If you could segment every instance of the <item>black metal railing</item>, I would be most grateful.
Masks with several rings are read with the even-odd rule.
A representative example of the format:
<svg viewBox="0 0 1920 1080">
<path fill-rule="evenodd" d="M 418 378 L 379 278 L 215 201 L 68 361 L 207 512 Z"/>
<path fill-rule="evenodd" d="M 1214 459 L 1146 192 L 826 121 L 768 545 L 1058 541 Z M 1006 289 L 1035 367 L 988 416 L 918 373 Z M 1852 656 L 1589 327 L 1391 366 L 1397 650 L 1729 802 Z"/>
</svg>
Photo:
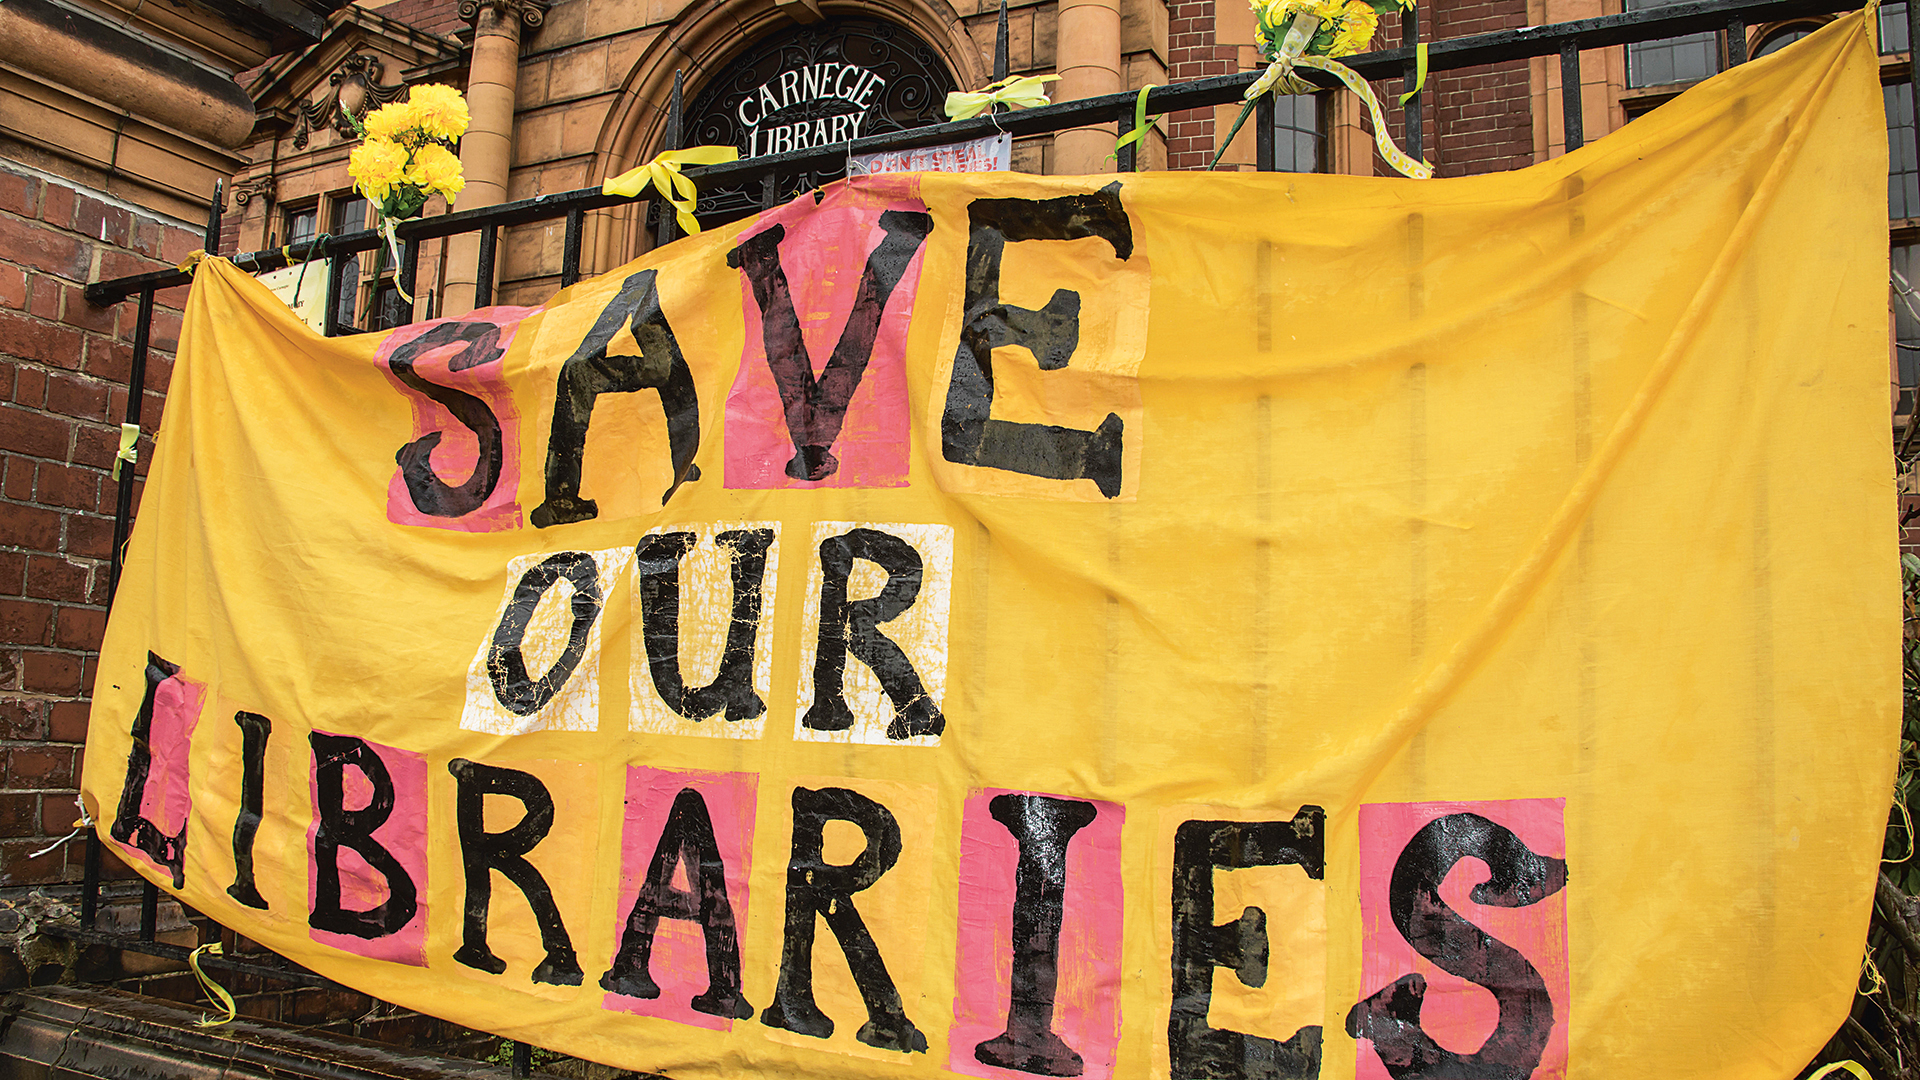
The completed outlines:
<svg viewBox="0 0 1920 1080">
<path fill-rule="evenodd" d="M 1444 71 L 1538 57 L 1558 57 L 1566 149 L 1575 150 L 1584 144 L 1580 60 L 1582 52 L 1709 31 L 1727 33 L 1730 64 L 1745 62 L 1747 27 L 1835 11 L 1832 0 L 1687 0 L 1667 6 L 1556 24 L 1504 30 L 1428 43 L 1428 71 Z M 699 185 L 736 187 L 761 180 L 763 207 L 773 205 L 775 174 L 832 171 L 854 154 L 900 151 L 959 142 L 1006 133 L 1020 138 L 1115 121 L 1122 135 L 1133 127 L 1137 90 L 855 139 L 849 142 L 685 170 Z M 642 202 L 586 188 L 401 223 L 400 285 L 412 293 L 422 242 L 474 232 L 479 236 L 474 306 L 491 304 L 500 229 L 565 218 L 560 286 L 578 281 L 586 213 Z M 192 273 L 172 268 L 89 284 L 85 296 L 97 306 L 139 298 L 125 422 L 139 425 L 155 291 L 189 283 Z M 97 930 L 102 845 L 89 834 L 84 865 L 81 930 L 48 928 L 80 941 L 107 943 L 128 950 L 181 959 L 188 950 L 155 940 L 157 887 L 144 884 L 140 933 L 135 938 Z M 1153 88 L 1146 97 L 1147 112 L 1156 114 L 1236 103 L 1259 74 L 1256 70 Z M 338 298 L 349 257 L 384 245 L 383 235 L 371 229 L 320 237 L 299 251 L 305 259 L 324 258 L 329 286 L 325 333 L 360 332 L 340 325 Z M 1344 62 L 1371 81 L 1397 79 L 1410 88 L 1414 85 L 1420 28 L 1417 8 L 1402 14 L 1400 46 L 1346 58 Z M 325 979 L 280 959 L 209 958 L 205 966 L 313 985 L 332 985 Z M 108 604 L 119 581 L 123 548 L 130 528 L 134 470 L 129 467 L 119 478 Z M 1274 170 L 1274 120 L 1270 96 L 1257 105 L 1255 153 L 1257 170 Z M 1416 93 L 1402 107 L 1407 152 L 1422 158 L 1422 94 Z M 290 265 L 286 250 L 277 248 L 232 256 L 244 268 L 264 272 Z M 681 79 L 675 74 L 663 149 L 678 149 L 681 138 Z M 1007 12 L 1002 3 L 995 55 L 995 78 L 1008 75 Z M 217 253 L 223 191 L 216 183 L 204 250 Z M 671 208 L 660 208 L 655 243 L 667 244 L 678 232 Z M 1920 42 L 1920 0 L 1909 0 L 1906 15 L 1910 42 Z M 527 1044 L 515 1044 L 513 1075 L 527 1076 L 529 1057 Z M 1118 171 L 1132 172 L 1137 148 L 1128 145 L 1118 152 Z M 1920 82 L 1909 73 L 1910 89 L 1920 116 Z M 1332 88 L 1332 77 L 1306 70 L 1306 78 Z"/>
</svg>

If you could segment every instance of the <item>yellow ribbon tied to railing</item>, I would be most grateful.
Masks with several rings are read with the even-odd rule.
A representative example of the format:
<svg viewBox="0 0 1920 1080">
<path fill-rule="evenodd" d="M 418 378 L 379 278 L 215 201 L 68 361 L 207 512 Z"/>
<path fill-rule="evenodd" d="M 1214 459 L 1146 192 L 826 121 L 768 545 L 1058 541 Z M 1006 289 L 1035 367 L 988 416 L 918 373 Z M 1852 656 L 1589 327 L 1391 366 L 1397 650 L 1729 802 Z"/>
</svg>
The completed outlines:
<svg viewBox="0 0 1920 1080">
<path fill-rule="evenodd" d="M 698 194 L 696 184 L 682 173 L 686 166 L 712 165 L 739 160 L 738 148 L 730 146 L 704 145 L 677 150 L 664 151 L 642 165 L 605 181 L 602 188 L 603 194 L 637 197 L 650 185 L 672 206 L 681 229 L 691 236 L 702 230 L 694 215 Z"/>
<path fill-rule="evenodd" d="M 232 995 L 204 972 L 200 962 L 202 955 L 219 956 L 223 954 L 223 946 L 216 942 L 199 946 L 189 954 L 188 960 L 190 968 L 210 1000 L 224 1011 L 225 1015 L 217 1019 L 211 1016 L 204 1016 L 195 1022 L 198 1027 L 212 1027 L 231 1022 L 237 1017 L 237 1007 Z"/>
<path fill-rule="evenodd" d="M 111 474 L 113 479 L 119 480 L 123 462 L 131 467 L 137 464 L 137 441 L 141 431 L 140 424 L 124 423 L 120 427 L 119 444 Z"/>
<path fill-rule="evenodd" d="M 1011 108 L 1025 108 L 1051 104 L 1044 90 L 1044 84 L 1061 78 L 1056 74 L 1034 76 L 1010 77 L 991 84 L 980 91 L 963 92 L 957 91 L 947 94 L 944 109 L 949 119 L 956 121 L 972 118 L 986 112 L 994 105 L 1005 105 Z"/>
<path fill-rule="evenodd" d="M 1209 168 L 1217 163 L 1261 95 L 1271 92 L 1290 94 L 1312 93 L 1319 88 L 1294 73 L 1297 68 L 1316 69 L 1332 75 L 1363 100 L 1369 110 L 1380 156 L 1401 174 L 1416 179 L 1430 179 L 1433 174 L 1432 166 L 1424 161 L 1416 161 L 1400 149 L 1390 136 L 1384 111 L 1377 96 L 1368 82 L 1349 67 L 1328 57 L 1304 54 L 1304 49 L 1321 23 L 1317 17 L 1303 13 L 1295 16 L 1276 58 L 1244 94 L 1246 102 L 1225 140 L 1220 145 Z M 1416 85 L 1401 98 L 1402 105 L 1418 92 L 1425 79 L 1427 62 L 1425 42 L 1416 47 Z"/>
</svg>

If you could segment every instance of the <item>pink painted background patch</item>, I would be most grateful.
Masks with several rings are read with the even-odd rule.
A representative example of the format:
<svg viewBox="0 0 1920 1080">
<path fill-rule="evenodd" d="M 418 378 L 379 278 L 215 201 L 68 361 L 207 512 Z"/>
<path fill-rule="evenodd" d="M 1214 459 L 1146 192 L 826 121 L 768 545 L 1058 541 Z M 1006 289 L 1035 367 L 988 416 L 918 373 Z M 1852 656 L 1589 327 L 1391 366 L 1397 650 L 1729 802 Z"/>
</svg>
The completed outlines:
<svg viewBox="0 0 1920 1080">
<path fill-rule="evenodd" d="M 1364 1000 L 1410 972 L 1418 972 L 1429 982 L 1419 1020 L 1429 1036 L 1443 1048 L 1464 1055 L 1478 1051 L 1495 1029 L 1499 1011 L 1493 994 L 1482 986 L 1443 971 L 1412 948 L 1391 920 L 1388 889 L 1396 861 L 1413 836 L 1428 823 L 1452 813 L 1471 812 L 1508 828 L 1536 854 L 1565 859 L 1564 799 L 1530 799 L 1504 801 L 1367 804 L 1360 811 L 1360 862 L 1363 947 L 1361 995 Z M 1564 888 L 1529 906 L 1513 908 L 1475 904 L 1469 890 L 1488 879 L 1490 869 L 1480 859 L 1468 857 L 1454 865 L 1439 889 L 1442 902 L 1490 935 L 1520 952 L 1541 975 L 1553 1004 L 1554 1025 L 1533 1080 L 1557 1080 L 1566 1076 L 1570 984 L 1566 934 L 1566 892 Z M 1371 1043 L 1362 1038 L 1358 1045 L 1357 1080 L 1392 1080 Z"/>
<path fill-rule="evenodd" d="M 1119 977 L 1124 894 L 1120 859 L 1120 836 L 1125 810 L 1117 803 L 1093 801 L 1098 816 L 1069 839 L 1053 1031 L 1084 1060 L 1084 1080 L 1103 1080 L 1113 1074 L 1120 1022 Z M 948 1069 L 969 1075 L 1010 1080 L 1031 1080 L 1031 1074 L 983 1064 L 974 1057 L 977 1044 L 998 1037 L 1007 1028 L 1012 962 L 1012 912 L 1019 847 L 1012 833 L 990 814 L 989 802 L 1008 789 L 985 789 L 971 792 L 963 808 L 958 904 L 959 920 L 953 1025 L 950 1032 Z"/>
<path fill-rule="evenodd" d="M 500 475 L 492 491 L 478 507 L 458 518 L 425 513 L 416 506 L 399 467 L 389 481 L 388 517 L 398 524 L 471 532 L 493 532 L 516 528 L 521 524 L 521 510 L 517 502 L 519 455 L 519 418 L 507 386 L 502 359 L 523 319 L 538 308 L 509 306 L 495 306 L 476 310 L 458 320 L 436 320 L 394 329 L 382 343 L 374 359 L 412 406 L 413 426 L 408 444 L 437 431 L 442 436 L 429 457 L 434 474 L 449 486 L 459 486 L 472 476 L 479 460 L 480 443 L 474 431 L 454 417 L 448 408 L 398 377 L 388 362 L 398 348 L 451 323 L 478 324 L 497 328 L 496 356 L 474 363 L 486 353 L 475 354 L 466 343 L 457 341 L 423 350 L 412 357 L 413 371 L 418 378 L 474 396 L 487 404 L 500 424 L 503 456 Z M 453 364 L 471 365 L 454 370 Z"/>
<path fill-rule="evenodd" d="M 178 837 L 185 830 L 191 808 L 189 782 L 189 755 L 192 737 L 207 697 L 206 684 L 174 674 L 156 685 L 148 739 L 150 764 L 139 807 L 139 813 L 167 837 Z M 171 875 L 173 871 L 133 845 L 121 844 L 119 850 Z"/>
<path fill-rule="evenodd" d="M 924 244 L 914 255 L 884 307 L 869 363 L 848 404 L 843 426 L 831 450 L 839 470 L 819 481 L 796 480 L 785 471 L 796 450 L 766 352 L 761 310 L 746 274 L 741 274 L 745 336 L 742 361 L 727 400 L 725 427 L 725 487 L 732 489 L 848 487 L 877 488 L 906 486 L 908 473 L 909 421 L 904 355 L 924 253 Z M 778 252 L 816 379 L 826 367 L 858 297 L 868 258 L 881 241 L 880 215 L 891 210 L 927 213 L 927 207 L 917 198 L 918 178 L 907 174 L 877 176 L 830 188 L 820 204 L 804 197 L 765 213 L 741 238 L 742 243 L 778 224 L 786 230 Z"/>
<path fill-rule="evenodd" d="M 612 928 L 614 951 L 617 955 L 627 918 L 645 880 L 674 800 L 683 789 L 693 788 L 703 798 L 713 826 L 715 842 L 724 866 L 727 897 L 742 937 L 747 923 L 751 843 L 755 820 L 756 774 L 628 767 L 622 839 L 622 873 L 617 920 Z M 703 928 L 695 921 L 661 918 L 654 937 L 648 972 L 661 992 L 659 998 L 647 999 L 607 992 L 602 999 L 604 1008 L 667 1019 L 694 1026 L 717 1030 L 730 1030 L 734 1020 L 693 1010 L 691 1000 L 706 991 L 710 984 Z M 691 888 L 682 865 L 675 871 L 675 887 Z"/>
<path fill-rule="evenodd" d="M 371 836 L 390 852 L 417 886 L 418 906 L 412 918 L 394 934 L 372 939 L 309 928 L 311 939 L 362 957 L 424 967 L 428 903 L 427 850 L 427 769 L 424 755 L 365 741 L 387 769 L 394 788 L 394 805 L 390 816 Z M 338 850 L 337 864 L 341 881 L 341 907 L 351 911 L 368 911 L 382 904 L 389 896 L 385 878 L 356 852 L 344 846 Z M 312 857 L 319 819 L 318 773 L 310 771 L 310 796 L 314 815 L 307 832 L 309 912 L 317 902 L 318 869 Z M 350 810 L 368 806 L 373 788 L 363 772 L 350 766 L 343 770 L 344 806 Z"/>
</svg>

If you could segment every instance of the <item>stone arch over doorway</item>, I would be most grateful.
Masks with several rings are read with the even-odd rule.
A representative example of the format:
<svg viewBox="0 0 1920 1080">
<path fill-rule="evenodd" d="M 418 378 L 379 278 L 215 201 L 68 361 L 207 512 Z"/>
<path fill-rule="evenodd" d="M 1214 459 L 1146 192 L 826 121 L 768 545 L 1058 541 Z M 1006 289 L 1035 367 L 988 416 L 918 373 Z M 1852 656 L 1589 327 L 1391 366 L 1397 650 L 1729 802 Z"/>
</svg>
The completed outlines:
<svg viewBox="0 0 1920 1080">
<path fill-rule="evenodd" d="M 617 100 L 609 110 L 597 140 L 590 183 L 596 184 L 650 158 L 664 137 L 665 115 L 676 68 L 683 71 L 688 100 L 730 61 L 750 49 L 762 38 L 797 25 L 778 0 L 696 0 L 674 23 L 650 43 L 627 74 Z M 963 88 L 990 82 L 990 42 L 974 42 L 958 12 L 945 0 L 828 0 L 819 6 L 826 18 L 851 15 L 882 19 L 898 24 L 930 46 Z M 644 203 L 606 212 L 591 236 L 592 272 L 603 272 L 647 249 L 651 240 L 643 235 Z"/>
</svg>

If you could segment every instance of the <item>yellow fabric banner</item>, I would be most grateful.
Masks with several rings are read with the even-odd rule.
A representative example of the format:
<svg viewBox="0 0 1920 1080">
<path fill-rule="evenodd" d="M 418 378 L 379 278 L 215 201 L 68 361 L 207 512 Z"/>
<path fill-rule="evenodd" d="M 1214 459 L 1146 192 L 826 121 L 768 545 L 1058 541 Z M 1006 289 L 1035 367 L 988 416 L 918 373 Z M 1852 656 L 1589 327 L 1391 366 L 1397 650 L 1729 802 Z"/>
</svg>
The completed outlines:
<svg viewBox="0 0 1920 1080">
<path fill-rule="evenodd" d="M 875 175 L 684 241 L 528 307 L 325 341 L 222 259 L 199 267 L 156 458 L 99 668 L 84 797 L 112 849 L 197 909 L 329 977 L 396 1003 L 575 1055 L 678 1077 L 1791 1077 L 1836 1029 L 1854 987 L 1893 771 L 1900 615 L 1888 424 L 1884 133 L 1876 51 L 1857 15 L 1713 80 L 1578 153 L 1514 173 L 1430 182 L 1306 175 Z"/>
</svg>

